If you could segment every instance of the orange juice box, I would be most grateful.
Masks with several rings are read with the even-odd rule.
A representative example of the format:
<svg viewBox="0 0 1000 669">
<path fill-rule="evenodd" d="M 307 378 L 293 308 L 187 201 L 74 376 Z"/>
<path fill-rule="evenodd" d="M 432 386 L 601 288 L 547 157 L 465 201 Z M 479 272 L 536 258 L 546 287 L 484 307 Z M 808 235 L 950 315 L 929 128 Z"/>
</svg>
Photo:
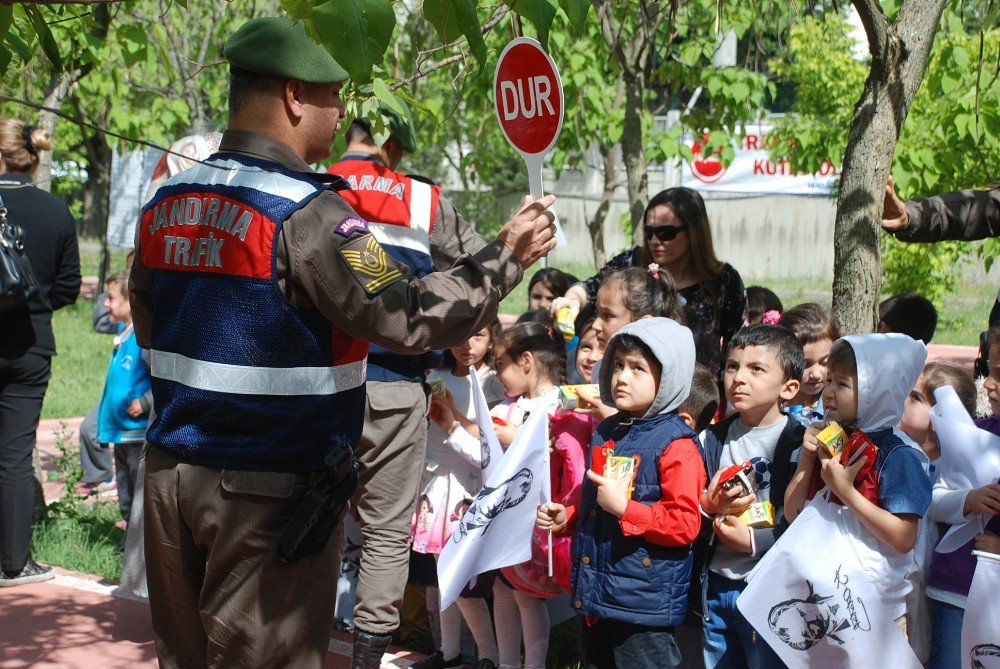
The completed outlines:
<svg viewBox="0 0 1000 669">
<path fill-rule="evenodd" d="M 843 450 L 847 442 L 848 438 L 844 430 L 838 423 L 831 421 L 824 428 L 816 437 L 818 442 L 828 451 L 831 456 L 836 456 Z"/>
<path fill-rule="evenodd" d="M 570 411 L 579 407 L 579 392 L 581 391 L 588 395 L 600 397 L 599 384 L 580 384 L 578 385 L 565 385 L 559 387 L 559 399 L 561 411 Z"/>
<path fill-rule="evenodd" d="M 447 390 L 443 379 L 436 378 L 434 379 L 430 379 L 426 382 L 429 384 L 432 397 L 447 397 Z"/>
<path fill-rule="evenodd" d="M 740 520 L 750 527 L 760 528 L 775 527 L 776 512 L 774 506 L 769 502 L 755 502 L 745 511 L 739 517 Z"/>
<path fill-rule="evenodd" d="M 627 496 L 631 498 L 634 487 L 634 480 L 638 466 L 641 461 L 641 456 L 610 456 L 607 460 L 604 476 L 614 480 L 628 480 L 629 484 L 627 492 Z"/>
</svg>

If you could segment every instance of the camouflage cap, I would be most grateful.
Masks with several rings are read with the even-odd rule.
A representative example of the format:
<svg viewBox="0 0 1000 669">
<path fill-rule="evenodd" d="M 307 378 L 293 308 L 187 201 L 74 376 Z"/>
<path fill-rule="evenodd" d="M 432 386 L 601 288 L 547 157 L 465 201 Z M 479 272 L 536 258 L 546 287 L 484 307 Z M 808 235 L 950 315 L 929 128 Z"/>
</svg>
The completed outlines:
<svg viewBox="0 0 1000 669">
<path fill-rule="evenodd" d="M 285 79 L 293 79 L 313 83 L 340 83 L 348 78 L 348 72 L 320 45 L 309 38 L 303 25 L 288 18 L 278 17 L 259 17 L 246 22 L 227 41 L 224 47 L 224 56 L 232 66 L 257 74 Z"/>
</svg>

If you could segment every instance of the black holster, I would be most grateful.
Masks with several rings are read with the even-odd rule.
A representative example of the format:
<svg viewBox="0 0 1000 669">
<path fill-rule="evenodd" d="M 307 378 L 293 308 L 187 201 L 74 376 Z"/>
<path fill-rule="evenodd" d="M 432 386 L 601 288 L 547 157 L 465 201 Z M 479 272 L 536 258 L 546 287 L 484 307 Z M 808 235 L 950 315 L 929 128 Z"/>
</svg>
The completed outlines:
<svg viewBox="0 0 1000 669">
<path fill-rule="evenodd" d="M 349 462 L 330 470 L 307 491 L 281 536 L 278 543 L 278 553 L 282 561 L 287 564 L 292 564 L 304 557 L 320 553 L 326 545 L 332 533 L 338 524 L 345 507 L 357 488 L 358 483 L 359 463 L 352 457 Z"/>
</svg>

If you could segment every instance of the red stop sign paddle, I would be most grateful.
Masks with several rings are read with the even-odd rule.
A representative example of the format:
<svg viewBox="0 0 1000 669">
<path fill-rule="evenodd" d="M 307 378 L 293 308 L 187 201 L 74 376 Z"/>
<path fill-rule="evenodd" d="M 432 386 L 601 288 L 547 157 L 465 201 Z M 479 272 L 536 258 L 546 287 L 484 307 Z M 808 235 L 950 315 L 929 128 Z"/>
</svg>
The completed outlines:
<svg viewBox="0 0 1000 669">
<path fill-rule="evenodd" d="M 561 128 L 564 112 L 563 90 L 556 65 L 535 39 L 521 37 L 511 41 L 501 53 L 494 76 L 494 95 L 497 117 L 505 137 L 521 155 L 528 170 L 530 195 L 536 199 L 543 196 L 541 169 L 544 157 L 555 143 Z M 565 244 L 565 239 L 557 220 L 557 239 L 560 246 Z"/>
</svg>

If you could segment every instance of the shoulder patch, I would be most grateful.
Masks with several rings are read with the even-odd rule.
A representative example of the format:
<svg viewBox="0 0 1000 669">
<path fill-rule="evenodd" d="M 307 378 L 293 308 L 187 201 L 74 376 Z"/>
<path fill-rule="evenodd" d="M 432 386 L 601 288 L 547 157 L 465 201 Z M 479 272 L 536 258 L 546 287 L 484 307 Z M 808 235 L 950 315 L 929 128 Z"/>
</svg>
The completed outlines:
<svg viewBox="0 0 1000 669">
<path fill-rule="evenodd" d="M 343 219 L 335 228 L 336 233 L 346 238 L 350 238 L 354 233 L 364 233 L 368 232 L 368 223 L 363 219 L 356 216 L 350 216 Z"/>
<path fill-rule="evenodd" d="M 346 245 L 339 252 L 346 262 L 355 278 L 369 294 L 375 294 L 393 282 L 401 278 L 403 274 L 374 237 L 370 234 L 359 238 Z"/>
</svg>

